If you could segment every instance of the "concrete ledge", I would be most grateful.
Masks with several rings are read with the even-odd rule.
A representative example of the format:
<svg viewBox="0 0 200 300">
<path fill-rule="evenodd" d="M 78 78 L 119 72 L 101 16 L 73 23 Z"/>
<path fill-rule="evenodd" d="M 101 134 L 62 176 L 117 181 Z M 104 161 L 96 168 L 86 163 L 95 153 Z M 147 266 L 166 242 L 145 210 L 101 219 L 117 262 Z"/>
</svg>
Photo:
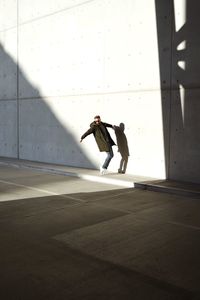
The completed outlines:
<svg viewBox="0 0 200 300">
<path fill-rule="evenodd" d="M 185 182 L 181 182 L 168 180 L 163 180 L 161 181 L 139 182 L 136 182 L 134 185 L 135 188 L 146 190 L 154 191 L 158 192 L 167 193 L 185 196 L 190 197 L 200 198 L 200 185 L 198 184 Z"/>
</svg>

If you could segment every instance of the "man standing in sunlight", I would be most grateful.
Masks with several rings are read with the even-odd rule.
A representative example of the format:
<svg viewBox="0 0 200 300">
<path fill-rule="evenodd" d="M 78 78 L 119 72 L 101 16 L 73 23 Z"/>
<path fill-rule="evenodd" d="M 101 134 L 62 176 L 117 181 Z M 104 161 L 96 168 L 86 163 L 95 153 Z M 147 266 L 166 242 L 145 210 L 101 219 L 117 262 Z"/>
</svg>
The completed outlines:
<svg viewBox="0 0 200 300">
<path fill-rule="evenodd" d="M 114 156 L 112 146 L 116 144 L 115 143 L 112 139 L 107 129 L 107 127 L 113 128 L 114 130 L 115 126 L 101 121 L 101 119 L 99 115 L 98 115 L 94 117 L 94 121 L 90 124 L 90 128 L 82 135 L 80 142 L 82 142 L 83 139 L 89 135 L 93 133 L 95 139 L 100 152 L 106 152 L 106 158 L 103 164 L 100 168 L 100 174 L 102 175 L 106 174 L 107 169 L 113 156 Z"/>
</svg>

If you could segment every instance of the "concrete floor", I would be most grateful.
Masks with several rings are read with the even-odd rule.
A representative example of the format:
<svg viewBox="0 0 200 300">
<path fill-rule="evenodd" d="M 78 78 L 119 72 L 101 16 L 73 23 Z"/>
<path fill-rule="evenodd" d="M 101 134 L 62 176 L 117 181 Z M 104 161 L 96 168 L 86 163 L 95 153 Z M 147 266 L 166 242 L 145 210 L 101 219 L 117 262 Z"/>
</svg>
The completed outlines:
<svg viewBox="0 0 200 300">
<path fill-rule="evenodd" d="M 6 164 L 0 164 L 0 296 L 1 300 L 38 300 L 42 299 L 79 300 L 122 300 L 139 300 L 147 299 L 158 300 L 200 299 L 200 199 L 145 190 L 140 190 L 116 184 L 91 181 L 85 180 L 77 176 L 67 176 Z M 128 176 L 118 182 L 130 180 Z"/>
</svg>

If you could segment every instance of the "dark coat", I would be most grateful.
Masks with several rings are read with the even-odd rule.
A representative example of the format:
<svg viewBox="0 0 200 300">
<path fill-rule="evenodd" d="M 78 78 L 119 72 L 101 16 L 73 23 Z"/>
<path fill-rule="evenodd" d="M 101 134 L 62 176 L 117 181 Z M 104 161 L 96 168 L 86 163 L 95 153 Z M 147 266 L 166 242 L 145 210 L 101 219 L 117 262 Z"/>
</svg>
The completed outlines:
<svg viewBox="0 0 200 300">
<path fill-rule="evenodd" d="M 112 139 L 107 129 L 107 127 L 113 128 L 112 127 L 112 125 L 107 123 L 102 122 L 99 124 L 95 124 L 97 123 L 93 122 L 90 124 L 90 128 L 82 135 L 81 139 L 83 139 L 89 135 L 93 133 L 95 139 L 98 146 L 100 152 L 106 151 L 104 152 L 109 152 L 110 149 L 115 143 Z"/>
</svg>

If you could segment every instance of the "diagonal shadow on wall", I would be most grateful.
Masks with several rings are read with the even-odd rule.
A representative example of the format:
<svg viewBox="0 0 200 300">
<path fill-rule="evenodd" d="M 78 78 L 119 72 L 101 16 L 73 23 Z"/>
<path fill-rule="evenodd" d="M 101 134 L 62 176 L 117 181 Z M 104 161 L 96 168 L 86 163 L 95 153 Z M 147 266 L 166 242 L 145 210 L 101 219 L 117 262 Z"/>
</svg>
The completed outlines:
<svg viewBox="0 0 200 300">
<path fill-rule="evenodd" d="M 200 117 L 200 62 L 199 58 L 200 42 L 200 21 L 199 14 L 200 4 L 198 0 L 182 2 L 182 7 L 179 7 L 179 11 L 175 10 L 175 2 L 172 0 L 155 0 L 156 13 L 159 54 L 163 117 L 165 152 L 167 178 L 172 179 L 200 183 Z M 181 27 L 177 29 L 177 18 L 185 12 L 185 21 Z"/>
<path fill-rule="evenodd" d="M 66 165 L 70 166 L 95 168 L 95 166 L 87 155 L 80 148 L 79 143 L 73 135 L 70 129 L 63 126 L 42 96 L 39 90 L 30 83 L 23 71 L 6 51 L 0 43 L 0 102 L 1 110 L 0 114 L 1 118 L 0 123 L 0 156 L 5 157 L 12 157 L 21 159 Z M 25 91 L 24 95 L 34 95 L 34 97 L 26 97 L 21 96 L 21 92 Z"/>
</svg>

